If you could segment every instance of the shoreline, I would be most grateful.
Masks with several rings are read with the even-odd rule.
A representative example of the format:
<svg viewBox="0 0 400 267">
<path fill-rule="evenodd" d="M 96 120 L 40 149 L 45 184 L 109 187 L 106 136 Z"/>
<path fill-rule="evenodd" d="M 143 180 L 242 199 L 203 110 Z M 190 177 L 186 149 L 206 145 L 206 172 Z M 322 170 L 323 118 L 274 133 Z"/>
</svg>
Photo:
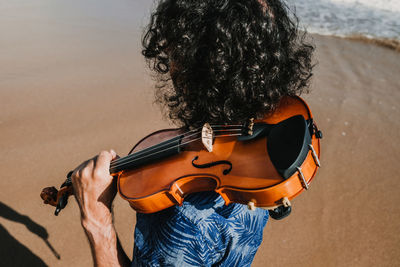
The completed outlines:
<svg viewBox="0 0 400 267">
<path fill-rule="evenodd" d="M 388 38 L 384 38 L 370 37 L 363 35 L 356 34 L 347 36 L 336 35 L 332 34 L 333 35 L 327 35 L 318 33 L 314 33 L 308 32 L 308 34 L 312 36 L 331 37 L 340 39 L 349 40 L 361 43 L 365 43 L 374 45 L 396 51 L 396 52 L 400 52 L 400 40 L 392 39 Z"/>
</svg>

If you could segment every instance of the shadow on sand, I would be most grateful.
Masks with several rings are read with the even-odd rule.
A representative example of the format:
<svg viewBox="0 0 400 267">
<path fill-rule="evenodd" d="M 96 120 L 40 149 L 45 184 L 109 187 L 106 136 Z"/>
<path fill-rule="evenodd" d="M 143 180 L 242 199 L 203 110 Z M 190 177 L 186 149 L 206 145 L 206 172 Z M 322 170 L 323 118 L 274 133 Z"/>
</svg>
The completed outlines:
<svg viewBox="0 0 400 267">
<path fill-rule="evenodd" d="M 17 240 L 0 224 L 0 265 L 3 266 L 47 266 L 38 256 L 33 253 L 25 246 Z M 42 239 L 50 249 L 56 258 L 60 259 L 59 255 L 51 245 L 48 240 L 49 235 L 46 229 L 40 225 L 33 221 L 27 216 L 21 214 L 17 212 L 8 206 L 1 202 L 0 203 L 0 217 L 25 225 L 28 230 Z"/>
</svg>

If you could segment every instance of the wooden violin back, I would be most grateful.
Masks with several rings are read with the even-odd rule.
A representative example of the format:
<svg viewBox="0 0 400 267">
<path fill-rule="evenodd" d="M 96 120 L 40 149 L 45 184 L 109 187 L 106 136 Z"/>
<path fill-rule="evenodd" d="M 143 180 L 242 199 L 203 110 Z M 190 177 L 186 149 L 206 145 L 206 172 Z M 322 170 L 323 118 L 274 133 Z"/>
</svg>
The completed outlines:
<svg viewBox="0 0 400 267">
<path fill-rule="evenodd" d="M 135 210 L 142 213 L 153 213 L 175 205 L 181 205 L 188 194 L 203 191 L 215 191 L 221 195 L 227 205 L 232 202 L 237 203 L 248 204 L 250 208 L 259 207 L 270 209 L 283 205 L 290 205 L 290 200 L 294 198 L 309 186 L 319 167 L 320 147 L 319 132 L 312 118 L 311 111 L 305 102 L 299 97 L 287 97 L 282 99 L 274 113 L 261 120 L 255 121 L 254 136 L 214 138 L 212 153 L 205 149 L 200 140 L 186 145 L 180 153 L 158 161 L 136 168 L 118 173 L 118 189 L 122 198 L 126 199 Z M 181 133 L 179 129 L 157 132 L 145 138 L 136 146 L 135 150 L 169 139 Z M 268 145 L 270 139 L 275 141 Z"/>
</svg>

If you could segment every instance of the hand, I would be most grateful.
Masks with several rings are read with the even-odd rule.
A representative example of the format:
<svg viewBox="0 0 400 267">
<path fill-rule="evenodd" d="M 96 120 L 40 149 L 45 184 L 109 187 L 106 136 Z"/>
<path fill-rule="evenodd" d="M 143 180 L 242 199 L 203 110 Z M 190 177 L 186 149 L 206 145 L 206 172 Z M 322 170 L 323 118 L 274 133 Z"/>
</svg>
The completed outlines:
<svg viewBox="0 0 400 267">
<path fill-rule="evenodd" d="M 131 262 L 123 250 L 117 237 L 112 221 L 111 206 L 117 191 L 116 180 L 110 175 L 109 170 L 111 160 L 116 159 L 118 155 L 112 150 L 108 151 L 103 151 L 96 157 L 83 163 L 74 170 L 71 177 L 74 190 L 74 194 L 80 208 L 81 214 L 81 222 L 89 241 L 95 266 L 130 266 Z"/>
<path fill-rule="evenodd" d="M 115 151 L 112 150 L 108 151 L 103 151 L 97 156 L 83 163 L 74 170 L 71 177 L 74 189 L 74 194 L 80 208 L 82 224 L 84 227 L 88 224 L 99 226 L 112 224 L 111 206 L 117 191 L 116 180 L 110 175 L 109 170 L 110 162 L 117 157 Z"/>
</svg>

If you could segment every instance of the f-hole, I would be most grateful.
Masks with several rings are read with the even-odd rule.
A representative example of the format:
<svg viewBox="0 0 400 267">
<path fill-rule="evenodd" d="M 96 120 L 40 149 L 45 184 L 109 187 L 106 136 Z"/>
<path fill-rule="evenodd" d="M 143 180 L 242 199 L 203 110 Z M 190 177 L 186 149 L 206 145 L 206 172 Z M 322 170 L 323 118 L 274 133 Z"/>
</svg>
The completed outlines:
<svg viewBox="0 0 400 267">
<path fill-rule="evenodd" d="M 230 167 L 224 170 L 223 169 L 223 174 L 226 175 L 230 173 L 232 169 L 232 163 L 229 161 L 224 160 L 216 161 L 208 163 L 202 164 L 196 164 L 195 161 L 196 161 L 200 158 L 197 156 L 195 156 L 192 161 L 192 165 L 196 168 L 202 168 L 200 169 L 208 168 L 219 165 L 224 164 L 229 166 Z"/>
</svg>

